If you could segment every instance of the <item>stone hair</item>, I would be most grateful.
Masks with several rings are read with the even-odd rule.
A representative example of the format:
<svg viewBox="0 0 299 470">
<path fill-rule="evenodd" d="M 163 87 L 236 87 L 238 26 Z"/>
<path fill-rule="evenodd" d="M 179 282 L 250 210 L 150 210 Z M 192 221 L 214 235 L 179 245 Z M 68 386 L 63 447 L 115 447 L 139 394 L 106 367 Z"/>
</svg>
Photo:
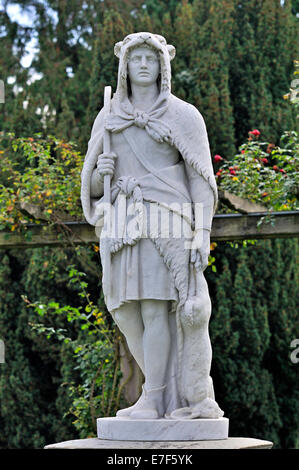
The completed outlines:
<svg viewBox="0 0 299 470">
<path fill-rule="evenodd" d="M 142 44 L 138 44 L 129 49 L 129 58 L 131 53 L 132 52 L 136 49 L 141 48 L 146 48 L 152 51 L 153 52 L 159 57 L 159 55 L 160 51 L 156 48 L 155 47 L 150 45 L 151 44 L 144 43 Z"/>
</svg>

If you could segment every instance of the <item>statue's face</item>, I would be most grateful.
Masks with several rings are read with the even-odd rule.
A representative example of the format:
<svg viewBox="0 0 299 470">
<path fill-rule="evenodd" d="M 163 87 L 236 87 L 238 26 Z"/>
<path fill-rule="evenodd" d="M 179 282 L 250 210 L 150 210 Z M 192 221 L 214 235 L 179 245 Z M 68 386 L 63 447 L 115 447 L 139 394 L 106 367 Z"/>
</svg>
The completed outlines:
<svg viewBox="0 0 299 470">
<path fill-rule="evenodd" d="M 160 63 L 158 55 L 155 51 L 147 47 L 141 46 L 131 50 L 128 63 L 128 73 L 131 83 L 144 86 L 148 86 L 156 82 L 159 74 L 160 68 Z"/>
</svg>

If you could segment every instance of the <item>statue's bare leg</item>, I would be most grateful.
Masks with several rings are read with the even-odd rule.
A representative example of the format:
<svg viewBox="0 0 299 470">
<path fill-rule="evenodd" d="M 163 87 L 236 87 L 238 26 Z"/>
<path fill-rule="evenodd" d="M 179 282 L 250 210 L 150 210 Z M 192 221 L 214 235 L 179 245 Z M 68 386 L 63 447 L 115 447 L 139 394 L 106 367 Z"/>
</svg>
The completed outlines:
<svg viewBox="0 0 299 470">
<path fill-rule="evenodd" d="M 113 313 L 114 320 L 125 337 L 130 351 L 143 373 L 145 373 L 143 346 L 143 341 L 144 327 L 140 309 L 140 301 L 133 301 L 129 303 L 126 303 Z M 142 394 L 134 405 L 124 409 L 118 410 L 116 415 L 119 417 L 129 417 L 134 410 L 140 406 L 142 406 L 144 399 L 144 392 Z"/>
<path fill-rule="evenodd" d="M 164 405 L 164 401 L 165 379 L 171 340 L 168 321 L 168 301 L 154 300 L 141 300 L 141 313 L 144 325 L 143 343 L 145 375 L 145 382 L 143 386 L 143 393 L 136 406 L 131 412 L 130 417 L 136 419 L 156 419 L 164 416 L 165 412 Z"/>
<path fill-rule="evenodd" d="M 160 300 L 141 300 L 141 313 L 144 325 L 143 344 L 145 372 L 145 386 L 149 389 L 158 388 L 165 385 L 165 378 L 171 342 L 168 319 L 168 301 Z"/>
<path fill-rule="evenodd" d="M 125 337 L 130 351 L 143 373 L 145 374 L 144 360 L 143 345 L 143 338 L 144 328 L 141 314 L 140 309 L 140 301 L 132 301 L 121 306 L 118 310 L 113 313 L 113 317 L 118 327 Z"/>
<path fill-rule="evenodd" d="M 131 407 L 118 411 L 117 416 L 121 417 L 128 416 L 137 419 L 154 419 L 163 416 L 164 412 L 163 395 L 165 387 L 165 378 L 171 341 L 168 320 L 168 301 L 152 300 L 144 300 L 139 303 L 135 302 L 126 304 L 119 309 L 114 314 L 114 319 L 125 336 L 130 350 L 133 356 L 141 368 L 145 376 L 145 383 L 143 387 L 143 392 L 136 404 Z"/>
</svg>

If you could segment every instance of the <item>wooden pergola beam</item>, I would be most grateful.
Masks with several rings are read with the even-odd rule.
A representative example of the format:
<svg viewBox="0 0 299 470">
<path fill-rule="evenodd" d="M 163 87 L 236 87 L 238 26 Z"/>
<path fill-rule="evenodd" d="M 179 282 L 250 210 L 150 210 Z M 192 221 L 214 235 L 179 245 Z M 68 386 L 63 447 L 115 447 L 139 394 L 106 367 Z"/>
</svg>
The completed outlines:
<svg viewBox="0 0 299 470">
<path fill-rule="evenodd" d="M 281 211 L 279 212 L 267 212 L 244 214 L 220 214 L 214 216 L 211 235 L 211 239 L 217 241 L 227 241 L 257 239 L 290 238 L 299 237 L 299 211 Z"/>
<path fill-rule="evenodd" d="M 299 211 L 283 211 L 279 212 L 268 212 L 244 214 L 218 214 L 214 216 L 211 235 L 211 241 L 229 241 L 253 239 L 290 238 L 299 236 Z M 12 232 L 0 231 L 0 249 L 15 248 L 31 248 L 45 246 L 67 246 L 73 244 L 77 245 L 92 244 L 97 244 L 98 240 L 95 232 L 95 228 L 84 222 L 64 222 L 66 223 L 49 226 L 46 224 L 27 224 L 27 237 L 17 232 Z M 68 239 L 61 234 L 66 231 L 69 235 Z"/>
</svg>

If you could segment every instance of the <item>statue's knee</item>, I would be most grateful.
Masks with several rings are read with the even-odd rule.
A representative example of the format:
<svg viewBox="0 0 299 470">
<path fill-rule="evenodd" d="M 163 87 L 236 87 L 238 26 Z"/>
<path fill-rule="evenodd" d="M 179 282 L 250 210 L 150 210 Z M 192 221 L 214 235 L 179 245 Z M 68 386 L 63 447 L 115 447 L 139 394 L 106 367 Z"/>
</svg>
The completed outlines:
<svg viewBox="0 0 299 470">
<path fill-rule="evenodd" d="M 150 311 L 151 310 L 147 311 L 143 311 L 143 320 L 145 327 L 149 327 L 154 324 L 157 320 L 157 315 L 155 311 Z"/>
<path fill-rule="evenodd" d="M 114 320 L 118 327 L 121 331 L 121 332 L 125 332 L 124 331 L 126 325 L 126 322 L 123 313 L 119 311 L 115 311 L 113 315 Z"/>
<path fill-rule="evenodd" d="M 168 315 L 167 302 L 154 300 L 155 301 L 144 301 L 142 304 L 142 316 L 145 327 L 150 327 L 154 324 L 157 326 L 164 325 Z"/>
<path fill-rule="evenodd" d="M 114 312 L 113 317 L 114 320 L 117 325 L 122 333 L 126 336 L 131 333 L 135 333 L 139 331 L 140 327 L 140 312 L 131 305 L 130 308 L 126 307 L 122 307 L 118 310 Z"/>
</svg>

